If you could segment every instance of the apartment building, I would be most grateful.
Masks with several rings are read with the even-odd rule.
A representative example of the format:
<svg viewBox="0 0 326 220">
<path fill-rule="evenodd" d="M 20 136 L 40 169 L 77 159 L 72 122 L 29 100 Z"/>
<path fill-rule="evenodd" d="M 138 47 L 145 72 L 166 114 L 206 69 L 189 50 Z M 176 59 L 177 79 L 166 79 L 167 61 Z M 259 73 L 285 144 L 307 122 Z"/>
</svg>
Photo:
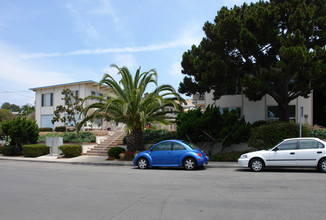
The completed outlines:
<svg viewBox="0 0 326 220">
<path fill-rule="evenodd" d="M 33 88 L 29 89 L 35 92 L 35 118 L 39 127 L 41 128 L 48 127 L 52 128 L 65 125 L 61 122 L 56 122 L 53 125 L 51 121 L 53 119 L 55 110 L 58 105 L 65 105 L 65 102 L 61 93 L 64 89 L 68 88 L 71 90 L 81 98 L 83 99 L 91 95 L 96 95 L 101 96 L 105 94 L 110 92 L 110 88 L 106 86 L 102 85 L 100 86 L 97 82 L 90 80 L 87 81 L 75 82 L 70 83 Z M 104 128 L 101 121 L 96 121 L 90 126 L 98 128 Z M 98 100 L 90 99 L 84 103 L 84 107 L 90 105 Z M 76 115 L 77 119 L 79 116 Z"/>
</svg>

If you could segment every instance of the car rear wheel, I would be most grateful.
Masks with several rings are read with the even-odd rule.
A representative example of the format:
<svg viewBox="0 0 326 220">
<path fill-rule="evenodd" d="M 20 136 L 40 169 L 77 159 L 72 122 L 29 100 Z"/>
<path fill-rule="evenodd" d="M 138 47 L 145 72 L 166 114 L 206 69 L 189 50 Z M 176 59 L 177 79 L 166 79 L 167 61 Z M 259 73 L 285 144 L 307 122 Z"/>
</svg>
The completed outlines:
<svg viewBox="0 0 326 220">
<path fill-rule="evenodd" d="M 137 164 L 138 168 L 140 169 L 144 169 L 148 168 L 149 164 L 147 159 L 142 157 L 138 159 Z"/>
<path fill-rule="evenodd" d="M 263 170 L 264 166 L 264 164 L 262 160 L 258 158 L 255 158 L 250 161 L 250 165 L 249 165 L 251 170 L 255 172 L 259 172 Z"/>
<path fill-rule="evenodd" d="M 326 171 L 326 158 L 322 158 L 319 162 L 319 163 L 318 167 L 321 172 L 325 173 Z"/>
<path fill-rule="evenodd" d="M 190 157 L 189 157 L 185 159 L 184 159 L 183 163 L 183 167 L 188 170 L 192 170 L 196 168 L 197 166 L 196 160 L 194 158 Z"/>
</svg>

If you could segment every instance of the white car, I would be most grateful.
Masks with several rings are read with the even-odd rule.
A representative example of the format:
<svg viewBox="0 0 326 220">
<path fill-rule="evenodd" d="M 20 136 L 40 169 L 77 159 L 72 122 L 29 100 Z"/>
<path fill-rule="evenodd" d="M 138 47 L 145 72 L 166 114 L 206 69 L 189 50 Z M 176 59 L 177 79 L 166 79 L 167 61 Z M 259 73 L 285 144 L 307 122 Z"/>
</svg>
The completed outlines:
<svg viewBox="0 0 326 220">
<path fill-rule="evenodd" d="M 253 171 L 257 172 L 261 171 L 266 167 L 313 167 L 317 168 L 322 172 L 326 172 L 326 152 L 325 150 L 326 142 L 317 138 L 293 138 L 289 139 L 286 139 L 271 149 L 267 150 L 257 151 L 244 154 L 238 159 L 238 164 L 242 167 L 249 167 Z"/>
</svg>

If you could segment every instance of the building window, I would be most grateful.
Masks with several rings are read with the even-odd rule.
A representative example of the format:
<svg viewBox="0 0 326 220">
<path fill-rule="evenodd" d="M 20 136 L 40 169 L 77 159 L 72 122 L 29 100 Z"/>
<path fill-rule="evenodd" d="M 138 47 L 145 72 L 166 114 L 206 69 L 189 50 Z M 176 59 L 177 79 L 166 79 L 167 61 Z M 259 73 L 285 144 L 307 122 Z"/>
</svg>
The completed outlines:
<svg viewBox="0 0 326 220">
<path fill-rule="evenodd" d="M 44 93 L 46 94 L 42 94 L 41 106 L 44 107 L 53 106 L 53 93 Z"/>
<path fill-rule="evenodd" d="M 102 97 L 103 95 L 103 94 L 98 92 L 92 91 L 91 90 L 91 95 L 94 96 L 98 96 Z M 98 99 L 92 98 L 92 100 L 100 100 Z"/>
<path fill-rule="evenodd" d="M 279 119 L 280 114 L 278 106 L 269 106 L 267 107 L 268 119 Z M 295 119 L 295 105 L 289 105 L 289 118 L 291 119 Z"/>
<path fill-rule="evenodd" d="M 48 127 L 53 128 L 53 124 L 51 120 L 53 119 L 53 115 L 52 114 L 50 115 L 41 115 L 41 127 L 43 128 Z"/>
<path fill-rule="evenodd" d="M 205 100 L 205 93 L 200 93 L 199 96 L 199 100 Z"/>
</svg>

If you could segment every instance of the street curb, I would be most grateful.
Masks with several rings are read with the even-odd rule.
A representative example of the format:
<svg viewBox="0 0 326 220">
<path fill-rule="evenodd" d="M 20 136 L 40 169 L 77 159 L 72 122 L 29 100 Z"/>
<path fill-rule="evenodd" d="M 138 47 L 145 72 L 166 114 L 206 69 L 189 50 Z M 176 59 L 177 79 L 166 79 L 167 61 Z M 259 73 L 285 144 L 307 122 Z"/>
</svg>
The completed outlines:
<svg viewBox="0 0 326 220">
<path fill-rule="evenodd" d="M 92 162 L 72 161 L 60 161 L 60 159 L 52 160 L 43 160 L 24 158 L 15 158 L 1 157 L 0 155 L 0 160 L 12 161 L 21 162 L 30 162 L 49 163 L 69 164 L 79 165 L 83 165 L 102 166 L 129 166 L 133 167 L 133 163 L 130 161 L 113 161 L 111 162 L 107 161 L 99 163 L 97 162 Z M 209 162 L 207 168 L 239 168 L 238 164 L 235 162 Z"/>
</svg>

